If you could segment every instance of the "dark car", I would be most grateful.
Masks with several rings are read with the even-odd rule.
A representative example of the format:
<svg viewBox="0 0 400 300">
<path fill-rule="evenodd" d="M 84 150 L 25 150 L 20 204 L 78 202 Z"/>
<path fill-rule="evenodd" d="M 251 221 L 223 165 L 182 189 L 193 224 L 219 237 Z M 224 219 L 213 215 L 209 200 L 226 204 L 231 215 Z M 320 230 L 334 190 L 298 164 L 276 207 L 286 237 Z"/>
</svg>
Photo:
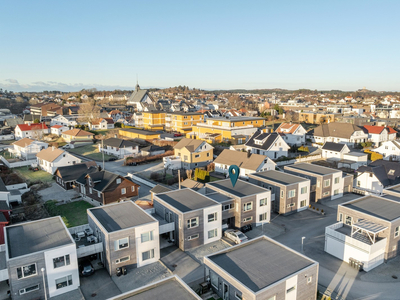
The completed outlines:
<svg viewBox="0 0 400 300">
<path fill-rule="evenodd" d="M 83 261 L 82 261 L 79 267 L 80 275 L 83 276 L 89 276 L 93 274 L 94 274 L 95 271 L 92 265 L 89 260 L 85 260 Z"/>
<path fill-rule="evenodd" d="M 118 158 L 112 157 L 107 160 L 109 161 L 116 161 L 117 159 Z"/>
</svg>

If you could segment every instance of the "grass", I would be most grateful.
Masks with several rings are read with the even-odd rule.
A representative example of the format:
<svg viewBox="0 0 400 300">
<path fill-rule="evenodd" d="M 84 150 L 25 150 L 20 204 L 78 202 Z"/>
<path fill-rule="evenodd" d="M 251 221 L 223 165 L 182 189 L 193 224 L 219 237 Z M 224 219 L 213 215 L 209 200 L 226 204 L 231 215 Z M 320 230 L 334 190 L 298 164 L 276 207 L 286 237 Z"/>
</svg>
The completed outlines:
<svg viewBox="0 0 400 300">
<path fill-rule="evenodd" d="M 36 171 L 28 170 L 30 169 L 26 166 L 27 167 L 21 167 L 13 169 L 14 171 L 24 179 L 30 183 L 43 182 L 50 182 L 53 180 L 53 176 L 50 174 L 42 170 Z"/>
<path fill-rule="evenodd" d="M 80 147 L 72 148 L 74 149 L 69 149 L 69 152 L 78 154 L 96 160 L 101 161 L 103 158 L 103 154 L 99 152 L 97 143 L 93 145 L 88 145 Z M 108 161 L 108 159 L 113 157 L 115 157 L 110 155 L 104 154 L 104 157 L 105 161 Z"/>
<path fill-rule="evenodd" d="M 0 144 L 4 144 L 9 145 L 16 141 L 17 140 L 2 140 L 1 139 Z"/>
<path fill-rule="evenodd" d="M 78 201 L 60 205 L 56 205 L 57 201 L 53 200 L 45 202 L 45 207 L 51 216 L 56 216 L 60 215 L 63 219 L 67 227 L 73 227 L 85 224 L 88 222 L 87 217 L 87 209 L 94 207 L 86 201 Z"/>
</svg>

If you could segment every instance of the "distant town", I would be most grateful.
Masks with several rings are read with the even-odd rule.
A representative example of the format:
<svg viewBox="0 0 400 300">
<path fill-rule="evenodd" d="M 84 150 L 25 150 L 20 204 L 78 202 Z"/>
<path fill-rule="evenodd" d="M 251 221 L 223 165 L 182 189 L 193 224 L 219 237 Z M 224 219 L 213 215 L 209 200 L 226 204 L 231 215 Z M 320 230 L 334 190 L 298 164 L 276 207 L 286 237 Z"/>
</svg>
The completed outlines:
<svg viewBox="0 0 400 300">
<path fill-rule="evenodd" d="M 186 86 L 144 89 L 137 83 L 133 90 L 100 91 L 95 89 L 85 89 L 78 92 L 49 91 L 37 92 L 16 92 L 0 89 L 0 287 L 0 299 L 193 299 L 216 300 L 241 299 L 284 300 L 379 299 L 369 297 L 384 287 L 388 299 L 395 299 L 399 292 L 400 262 L 400 92 L 374 92 L 365 88 L 354 91 L 331 91 L 270 89 L 209 91 Z M 239 168 L 238 181 L 232 184 L 229 171 L 233 165 Z"/>
</svg>

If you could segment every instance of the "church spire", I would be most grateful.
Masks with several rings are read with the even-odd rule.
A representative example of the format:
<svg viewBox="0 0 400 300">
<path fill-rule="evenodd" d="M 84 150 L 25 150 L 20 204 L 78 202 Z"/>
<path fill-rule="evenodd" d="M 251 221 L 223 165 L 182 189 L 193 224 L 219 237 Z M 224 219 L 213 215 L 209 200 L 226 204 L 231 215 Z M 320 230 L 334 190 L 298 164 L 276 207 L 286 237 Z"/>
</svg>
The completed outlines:
<svg viewBox="0 0 400 300">
<path fill-rule="evenodd" d="M 140 90 L 140 87 L 138 83 L 138 74 L 137 76 L 137 82 L 135 90 L 138 91 Z"/>
</svg>

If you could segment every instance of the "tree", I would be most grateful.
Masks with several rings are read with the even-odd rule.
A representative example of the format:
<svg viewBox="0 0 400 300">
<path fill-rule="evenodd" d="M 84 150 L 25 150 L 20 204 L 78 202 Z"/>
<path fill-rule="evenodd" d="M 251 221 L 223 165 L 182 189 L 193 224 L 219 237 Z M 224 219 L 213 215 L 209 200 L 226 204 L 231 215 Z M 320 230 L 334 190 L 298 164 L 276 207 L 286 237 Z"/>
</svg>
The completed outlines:
<svg viewBox="0 0 400 300">
<path fill-rule="evenodd" d="M 284 111 L 283 110 L 278 104 L 275 104 L 274 109 L 279 113 L 277 114 L 282 115 Z"/>
<path fill-rule="evenodd" d="M 97 106 L 94 100 L 90 99 L 84 101 L 82 105 L 79 106 L 78 114 L 81 115 L 81 121 L 86 122 L 91 122 L 94 120 L 98 119 L 100 116 L 100 107 Z"/>
<path fill-rule="evenodd" d="M 40 121 L 37 117 L 36 120 L 35 118 L 33 123 L 37 124 L 41 122 Z"/>
</svg>

